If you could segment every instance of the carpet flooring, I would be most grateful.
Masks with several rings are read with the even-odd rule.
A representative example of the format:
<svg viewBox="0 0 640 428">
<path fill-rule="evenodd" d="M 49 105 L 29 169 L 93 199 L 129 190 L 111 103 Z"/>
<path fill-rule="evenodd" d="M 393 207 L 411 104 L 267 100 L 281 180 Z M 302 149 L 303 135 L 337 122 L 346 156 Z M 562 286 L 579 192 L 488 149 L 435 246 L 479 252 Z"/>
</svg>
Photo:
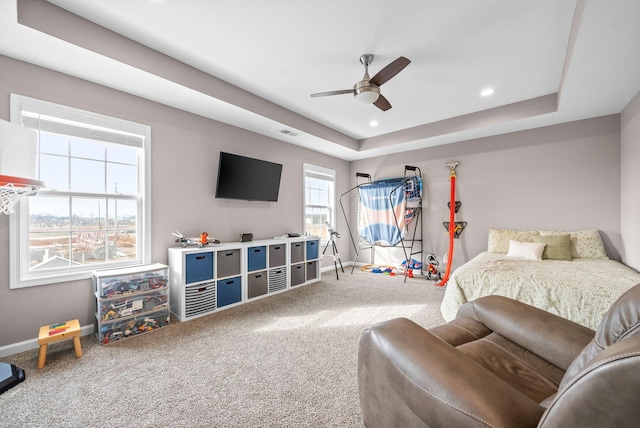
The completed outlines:
<svg viewBox="0 0 640 428">
<path fill-rule="evenodd" d="M 359 272 L 341 274 L 338 281 L 333 270 L 322 274 L 322 281 L 186 322 L 174 320 L 165 328 L 107 345 L 99 345 L 94 335 L 82 337 L 83 357 L 76 359 L 71 341 L 50 345 L 45 368 L 37 370 L 37 349 L 3 358 L 4 362 L 12 363 L 26 370 L 26 380 L 0 396 L 0 427 L 349 427 L 362 427 L 357 384 L 357 348 L 359 336 L 363 329 L 377 322 L 396 317 L 407 317 L 426 327 L 443 324 L 439 308 L 444 292 L 423 278 L 409 278 L 405 284 L 402 277 Z"/>
</svg>

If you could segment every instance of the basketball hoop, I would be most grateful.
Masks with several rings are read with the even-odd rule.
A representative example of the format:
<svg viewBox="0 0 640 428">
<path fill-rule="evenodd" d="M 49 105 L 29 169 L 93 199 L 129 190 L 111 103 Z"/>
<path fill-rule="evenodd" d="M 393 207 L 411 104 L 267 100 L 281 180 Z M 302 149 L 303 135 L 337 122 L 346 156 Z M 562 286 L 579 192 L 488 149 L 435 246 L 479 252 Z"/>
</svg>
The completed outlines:
<svg viewBox="0 0 640 428">
<path fill-rule="evenodd" d="M 44 182 L 37 180 L 4 175 L 0 175 L 0 212 L 8 215 L 9 214 L 13 213 L 13 207 L 22 197 L 29 196 L 36 194 L 40 188 L 44 187 Z"/>
</svg>

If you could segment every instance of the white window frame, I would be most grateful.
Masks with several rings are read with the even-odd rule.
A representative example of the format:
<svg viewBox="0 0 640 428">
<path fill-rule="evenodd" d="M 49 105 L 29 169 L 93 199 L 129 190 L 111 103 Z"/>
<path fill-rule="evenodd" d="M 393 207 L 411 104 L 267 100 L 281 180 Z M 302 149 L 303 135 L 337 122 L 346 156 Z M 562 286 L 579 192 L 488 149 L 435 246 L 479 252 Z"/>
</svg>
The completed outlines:
<svg viewBox="0 0 640 428">
<path fill-rule="evenodd" d="M 11 93 L 10 102 L 10 119 L 12 123 L 23 126 L 23 111 L 38 113 L 85 124 L 89 127 L 104 128 L 120 133 L 134 135 L 137 141 L 135 145 L 142 148 L 138 157 L 138 182 L 136 240 L 138 246 L 137 259 L 124 261 L 111 261 L 100 263 L 66 267 L 55 271 L 29 271 L 29 198 L 22 198 L 14 207 L 14 213 L 9 216 L 10 258 L 10 289 L 29 287 L 91 278 L 93 270 L 151 263 L 151 173 L 149 165 L 151 157 L 151 130 L 150 126 L 124 120 Z"/>
<path fill-rule="evenodd" d="M 333 185 L 332 193 L 329 198 L 331 205 L 329 208 L 330 212 L 330 218 L 329 222 L 333 228 L 337 227 L 335 223 L 336 221 L 336 172 L 335 170 L 307 163 L 303 163 L 303 170 L 303 226 L 302 230 L 307 234 L 306 225 L 306 210 L 309 205 L 307 202 L 307 193 L 306 178 L 311 175 L 319 176 L 330 181 L 332 181 Z M 324 237 L 321 241 L 324 244 L 329 240 Z"/>
</svg>

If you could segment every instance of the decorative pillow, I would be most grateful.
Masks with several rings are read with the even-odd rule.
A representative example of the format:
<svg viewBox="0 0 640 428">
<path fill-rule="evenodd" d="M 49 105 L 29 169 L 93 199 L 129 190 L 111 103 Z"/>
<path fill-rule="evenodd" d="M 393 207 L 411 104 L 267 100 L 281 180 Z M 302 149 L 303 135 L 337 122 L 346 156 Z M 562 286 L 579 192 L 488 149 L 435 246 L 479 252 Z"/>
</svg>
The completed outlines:
<svg viewBox="0 0 640 428">
<path fill-rule="evenodd" d="M 539 243 L 543 243 L 546 245 L 542 256 L 543 259 L 558 260 L 572 260 L 570 248 L 571 244 L 569 232 L 564 234 L 558 234 L 534 237 L 534 242 Z"/>
<path fill-rule="evenodd" d="M 542 255 L 545 248 L 545 243 L 521 242 L 510 240 L 508 252 L 506 257 L 520 258 L 530 260 L 542 260 Z"/>
<path fill-rule="evenodd" d="M 539 235 L 539 231 L 523 231 L 507 229 L 501 229 L 489 228 L 488 245 L 488 252 L 493 253 L 507 254 L 509 249 L 510 240 L 521 242 L 533 242 L 533 237 Z"/>
<path fill-rule="evenodd" d="M 570 237 L 571 245 L 570 249 L 572 258 L 585 258 L 608 259 L 601 237 L 598 230 L 592 229 L 594 230 L 585 230 L 572 232 L 554 231 L 549 231 L 543 230 L 539 231 L 541 236 L 546 236 L 570 233 Z"/>
</svg>

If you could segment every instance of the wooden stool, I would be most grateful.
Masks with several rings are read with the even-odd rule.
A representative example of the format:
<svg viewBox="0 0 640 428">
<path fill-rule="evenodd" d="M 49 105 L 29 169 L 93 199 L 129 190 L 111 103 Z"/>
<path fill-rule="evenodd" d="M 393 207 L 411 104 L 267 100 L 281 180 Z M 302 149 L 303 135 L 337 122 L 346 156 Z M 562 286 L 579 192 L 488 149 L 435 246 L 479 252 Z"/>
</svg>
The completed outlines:
<svg viewBox="0 0 640 428">
<path fill-rule="evenodd" d="M 71 338 L 73 338 L 74 347 L 76 356 L 78 358 L 82 357 L 82 352 L 80 338 L 81 329 L 80 328 L 79 321 L 76 319 L 61 323 L 52 325 L 48 325 L 40 327 L 38 339 L 39 348 L 38 369 L 43 368 L 45 364 L 48 344 Z"/>
</svg>

